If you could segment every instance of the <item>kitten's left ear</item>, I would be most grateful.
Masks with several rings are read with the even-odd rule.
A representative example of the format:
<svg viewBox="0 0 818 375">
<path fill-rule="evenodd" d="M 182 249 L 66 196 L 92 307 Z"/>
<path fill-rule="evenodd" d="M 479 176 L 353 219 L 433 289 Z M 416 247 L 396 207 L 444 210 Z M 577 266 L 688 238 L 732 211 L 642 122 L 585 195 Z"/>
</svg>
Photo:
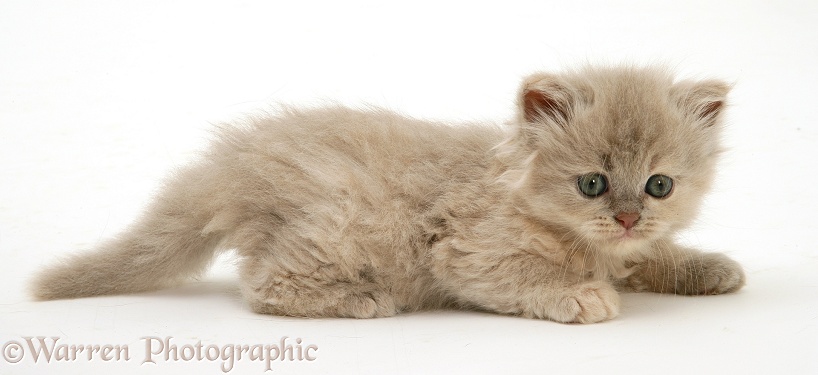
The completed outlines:
<svg viewBox="0 0 818 375">
<path fill-rule="evenodd" d="M 687 116 L 692 116 L 695 122 L 700 122 L 705 127 L 709 127 L 717 124 L 726 105 L 726 98 L 732 86 L 722 81 L 716 80 L 706 80 L 704 81 L 683 81 L 675 84 L 672 89 L 672 95 Z"/>
</svg>

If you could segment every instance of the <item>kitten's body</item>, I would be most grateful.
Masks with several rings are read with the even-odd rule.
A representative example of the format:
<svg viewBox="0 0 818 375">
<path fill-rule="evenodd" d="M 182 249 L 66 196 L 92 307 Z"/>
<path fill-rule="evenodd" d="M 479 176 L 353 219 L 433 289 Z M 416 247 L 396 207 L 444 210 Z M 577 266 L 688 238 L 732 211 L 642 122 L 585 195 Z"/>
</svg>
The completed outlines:
<svg viewBox="0 0 818 375">
<path fill-rule="evenodd" d="M 524 82 L 520 97 L 520 114 L 509 131 L 488 125 L 451 126 L 414 120 L 381 110 L 361 111 L 339 108 L 287 112 L 275 118 L 258 119 L 249 127 L 224 129 L 203 160 L 174 176 L 145 215 L 132 229 L 101 246 L 95 253 L 75 257 L 67 264 L 46 271 L 37 280 L 33 293 L 42 300 L 152 290 L 201 272 L 217 250 L 235 248 L 241 258 L 242 291 L 255 311 L 282 315 L 364 317 L 389 316 L 401 311 L 453 306 L 464 306 L 565 322 L 596 322 L 614 317 L 618 312 L 618 296 L 611 283 L 633 289 L 688 294 L 709 294 L 738 290 L 745 280 L 738 264 L 721 255 L 700 253 L 673 245 L 672 234 L 691 221 L 701 197 L 709 185 L 718 152 L 719 118 L 728 86 L 715 81 L 673 83 L 671 77 L 657 69 L 592 69 L 565 75 L 534 75 Z M 603 194 L 592 198 L 578 190 L 577 178 L 599 172 L 611 185 Z M 645 193 L 646 180 L 659 173 L 673 178 L 673 192 L 660 200 Z"/>
</svg>

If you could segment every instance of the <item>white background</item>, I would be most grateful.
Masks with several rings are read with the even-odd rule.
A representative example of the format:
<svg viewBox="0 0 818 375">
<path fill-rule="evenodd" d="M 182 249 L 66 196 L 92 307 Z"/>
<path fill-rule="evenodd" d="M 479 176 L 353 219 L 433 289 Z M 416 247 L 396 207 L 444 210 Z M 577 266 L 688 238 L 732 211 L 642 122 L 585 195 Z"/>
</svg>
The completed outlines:
<svg viewBox="0 0 818 375">
<path fill-rule="evenodd" d="M 558 1 L 447 2 L 326 1 L 232 1 L 221 4 L 205 1 L 49 1 L 7 0 L 0 3 L 0 342 L 6 350 L 28 336 L 56 336 L 60 343 L 79 345 L 129 345 L 131 361 L 78 360 L 35 364 L 29 352 L 15 365 L 0 357 L 0 373 L 135 373 L 144 369 L 162 373 L 220 373 L 221 360 L 144 363 L 146 336 L 171 337 L 177 345 L 247 345 L 277 343 L 283 335 L 320 347 L 315 361 L 273 363 L 274 373 L 434 374 L 467 373 L 818 373 L 818 226 L 815 219 L 818 185 L 816 169 L 818 58 L 818 4 L 814 1 Z M 693 298 L 650 294 L 624 294 L 621 316 L 607 323 L 584 326 L 460 311 L 425 312 L 374 320 L 280 318 L 253 314 L 239 297 L 231 258 L 221 258 L 206 279 L 173 289 L 148 294 L 32 303 L 24 290 L 33 272 L 56 257 L 88 248 L 123 229 L 144 207 L 165 175 L 188 162 L 206 143 L 210 125 L 274 103 L 315 106 L 332 101 L 353 105 L 376 104 L 422 118 L 503 122 L 513 115 L 514 96 L 520 77 L 535 70 L 557 71 L 587 63 L 667 63 L 686 77 L 715 77 L 734 82 L 725 141 L 729 150 L 697 225 L 681 235 L 682 240 L 708 250 L 725 251 L 745 266 L 749 284 L 735 295 Z M 265 364 L 244 359 L 230 373 L 263 374 Z"/>
</svg>

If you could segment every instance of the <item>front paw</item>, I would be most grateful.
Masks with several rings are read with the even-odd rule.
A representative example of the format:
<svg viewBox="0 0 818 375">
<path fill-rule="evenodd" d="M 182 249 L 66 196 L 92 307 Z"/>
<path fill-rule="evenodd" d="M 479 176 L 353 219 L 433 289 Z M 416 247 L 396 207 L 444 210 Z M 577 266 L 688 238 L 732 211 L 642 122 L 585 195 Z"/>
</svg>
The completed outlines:
<svg viewBox="0 0 818 375">
<path fill-rule="evenodd" d="M 740 289 L 745 283 L 745 275 L 740 265 L 736 262 L 723 254 L 715 253 L 707 253 L 700 256 L 688 259 L 684 265 L 685 275 L 677 280 L 676 291 L 681 294 L 695 295 L 718 294 L 734 292 Z"/>
<path fill-rule="evenodd" d="M 558 305 L 557 310 L 553 316 L 556 321 L 567 323 L 592 323 L 599 322 L 611 319 L 617 316 L 619 312 L 620 299 L 618 294 L 610 284 L 604 281 L 597 281 L 579 285 L 568 291 Z"/>
</svg>

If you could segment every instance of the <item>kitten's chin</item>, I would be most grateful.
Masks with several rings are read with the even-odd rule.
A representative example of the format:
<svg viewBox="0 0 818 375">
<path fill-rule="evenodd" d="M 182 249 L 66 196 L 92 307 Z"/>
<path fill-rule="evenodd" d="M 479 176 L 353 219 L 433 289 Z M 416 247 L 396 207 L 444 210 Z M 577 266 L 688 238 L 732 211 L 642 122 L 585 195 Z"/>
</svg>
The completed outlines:
<svg viewBox="0 0 818 375">
<path fill-rule="evenodd" d="M 625 257 L 645 251 L 646 247 L 649 247 L 651 241 L 647 236 L 629 231 L 628 231 L 605 238 L 602 242 L 605 251 L 612 255 L 616 255 L 621 257 Z"/>
</svg>

